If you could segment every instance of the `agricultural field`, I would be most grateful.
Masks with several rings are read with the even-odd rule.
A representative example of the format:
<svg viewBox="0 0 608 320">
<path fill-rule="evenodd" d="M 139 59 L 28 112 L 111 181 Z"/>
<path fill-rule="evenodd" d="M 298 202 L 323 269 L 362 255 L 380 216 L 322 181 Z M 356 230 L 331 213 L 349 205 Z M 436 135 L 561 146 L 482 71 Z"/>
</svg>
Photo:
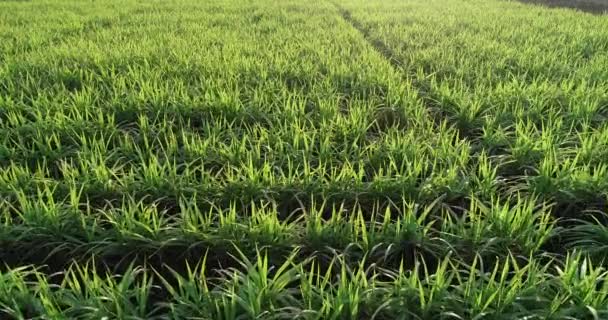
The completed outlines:
<svg viewBox="0 0 608 320">
<path fill-rule="evenodd" d="M 560 8 L 555 9 L 502 0 L 226 0 L 120 1 L 35 0 L 0 2 L 0 319 L 570 319 L 608 319 L 608 17 Z"/>
</svg>

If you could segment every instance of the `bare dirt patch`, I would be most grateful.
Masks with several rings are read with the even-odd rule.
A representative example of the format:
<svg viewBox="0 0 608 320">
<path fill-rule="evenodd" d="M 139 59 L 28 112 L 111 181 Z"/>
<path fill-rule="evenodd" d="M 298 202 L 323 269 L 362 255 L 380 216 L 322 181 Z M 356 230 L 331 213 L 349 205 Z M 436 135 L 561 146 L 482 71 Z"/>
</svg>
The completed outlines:
<svg viewBox="0 0 608 320">
<path fill-rule="evenodd" d="M 520 2 L 536 4 L 543 5 L 550 7 L 562 7 L 576 9 L 582 11 L 599 14 L 603 14 L 608 12 L 608 0 L 519 0 Z"/>
</svg>

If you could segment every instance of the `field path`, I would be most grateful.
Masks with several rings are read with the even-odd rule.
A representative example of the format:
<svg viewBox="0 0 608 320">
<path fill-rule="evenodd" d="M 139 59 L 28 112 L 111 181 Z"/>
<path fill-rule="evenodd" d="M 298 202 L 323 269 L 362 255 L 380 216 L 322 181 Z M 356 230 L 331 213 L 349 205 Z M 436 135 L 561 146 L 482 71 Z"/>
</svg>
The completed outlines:
<svg viewBox="0 0 608 320">
<path fill-rule="evenodd" d="M 386 43 L 372 35 L 371 31 L 352 15 L 350 11 L 335 1 L 331 1 L 339 11 L 344 20 L 350 24 L 355 29 L 360 32 L 366 42 L 370 44 L 381 56 L 385 58 L 394 69 L 404 78 L 409 80 L 423 103 L 433 116 L 435 122 L 438 126 L 443 122 L 447 121 L 449 125 L 457 131 L 460 139 L 465 140 L 470 139 L 470 133 L 465 130 L 461 130 L 458 126 L 450 122 L 448 117 L 441 111 L 441 107 L 437 101 L 432 95 L 427 85 L 422 84 L 417 77 L 413 75 L 406 65 L 407 61 L 403 61 Z"/>
</svg>

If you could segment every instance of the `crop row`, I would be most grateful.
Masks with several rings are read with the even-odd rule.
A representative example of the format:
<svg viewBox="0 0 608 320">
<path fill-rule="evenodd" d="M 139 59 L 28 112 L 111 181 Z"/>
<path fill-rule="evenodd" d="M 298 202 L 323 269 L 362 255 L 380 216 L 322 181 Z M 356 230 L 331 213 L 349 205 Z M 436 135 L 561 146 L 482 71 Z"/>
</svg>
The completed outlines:
<svg viewBox="0 0 608 320">
<path fill-rule="evenodd" d="M 237 269 L 227 268 L 214 275 L 205 268 L 205 263 L 190 266 L 182 274 L 172 271 L 168 277 L 145 267 L 129 268 L 121 275 L 101 275 L 92 264 L 73 265 L 64 273 L 47 276 L 31 268 L 14 269 L 0 276 L 0 301 L 5 315 L 20 319 L 27 318 L 47 318 L 96 319 L 109 317 L 123 319 L 182 319 L 194 317 L 204 319 L 354 319 L 360 318 L 385 319 L 460 319 L 467 318 L 510 319 L 524 317 L 537 319 L 602 318 L 606 316 L 607 292 L 606 271 L 577 254 L 569 255 L 563 263 L 540 264 L 532 259 L 524 265 L 509 256 L 502 262 L 486 265 L 477 257 L 471 265 L 463 265 L 448 258 L 443 259 L 436 271 L 429 271 L 424 263 L 419 263 L 411 270 L 400 268 L 393 270 L 365 266 L 364 260 L 350 267 L 339 258 L 334 259 L 327 267 L 321 268 L 314 261 L 294 262 L 297 250 L 289 255 L 284 263 L 274 267 L 261 251 L 254 260 L 242 254 L 235 257 L 241 266 Z"/>
</svg>

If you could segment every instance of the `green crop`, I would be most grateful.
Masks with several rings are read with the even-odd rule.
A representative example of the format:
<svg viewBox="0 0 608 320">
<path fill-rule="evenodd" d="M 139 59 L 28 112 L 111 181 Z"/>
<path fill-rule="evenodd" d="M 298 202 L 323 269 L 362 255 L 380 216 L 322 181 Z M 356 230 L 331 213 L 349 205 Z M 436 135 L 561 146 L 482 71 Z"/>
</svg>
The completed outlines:
<svg viewBox="0 0 608 320">
<path fill-rule="evenodd" d="M 0 1 L 0 275 L 0 319 L 590 319 L 608 318 L 608 124 L 608 19 L 604 16 L 497 0 L 392 0 L 234 1 L 60 1 Z"/>
</svg>

